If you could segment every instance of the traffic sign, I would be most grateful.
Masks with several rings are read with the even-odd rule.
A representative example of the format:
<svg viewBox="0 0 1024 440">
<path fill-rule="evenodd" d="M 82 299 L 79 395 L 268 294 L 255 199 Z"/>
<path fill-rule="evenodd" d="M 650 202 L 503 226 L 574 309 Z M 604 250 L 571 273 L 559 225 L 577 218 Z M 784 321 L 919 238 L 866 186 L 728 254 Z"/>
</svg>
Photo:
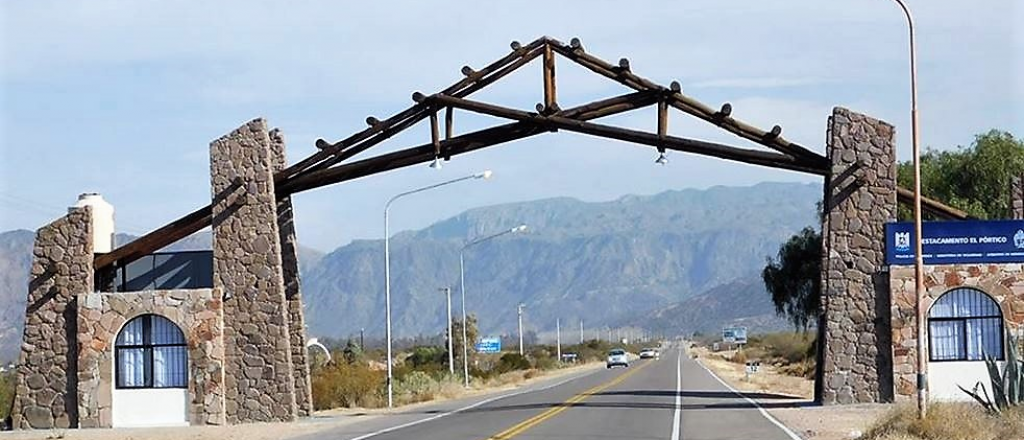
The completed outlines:
<svg viewBox="0 0 1024 440">
<path fill-rule="evenodd" d="M 743 344 L 747 344 L 747 327 L 728 327 L 723 330 L 723 341 L 727 343 Z"/>
<path fill-rule="evenodd" d="M 493 337 L 491 338 L 482 338 L 475 346 L 476 351 L 479 353 L 497 353 L 501 351 L 501 342 L 500 338 Z"/>
</svg>

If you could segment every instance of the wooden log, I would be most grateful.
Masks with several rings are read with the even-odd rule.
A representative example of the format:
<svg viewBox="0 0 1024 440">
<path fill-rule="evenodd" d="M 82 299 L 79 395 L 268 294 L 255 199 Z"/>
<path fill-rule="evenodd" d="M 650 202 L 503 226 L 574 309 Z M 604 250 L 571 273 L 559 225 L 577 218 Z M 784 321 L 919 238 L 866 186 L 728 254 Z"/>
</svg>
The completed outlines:
<svg viewBox="0 0 1024 440">
<path fill-rule="evenodd" d="M 556 111 L 556 95 L 555 72 L 555 61 L 551 47 L 551 45 L 545 45 L 543 55 L 543 70 L 542 68 L 544 91 L 544 100 L 545 112 L 552 113 Z"/>
<path fill-rule="evenodd" d="M 436 112 L 432 112 L 430 116 L 431 136 L 431 144 L 434 146 L 435 158 L 441 157 L 441 150 L 440 135 L 438 118 Z"/>
<path fill-rule="evenodd" d="M 971 218 L 966 212 L 952 207 L 930 198 L 922 196 L 921 201 L 922 211 L 933 215 L 939 218 L 949 220 L 966 220 Z M 907 206 L 913 206 L 914 202 L 914 195 L 913 191 L 902 187 L 897 187 L 897 201 Z"/>
<path fill-rule="evenodd" d="M 445 114 L 445 139 L 447 140 L 452 138 L 454 129 L 453 125 L 454 121 L 453 111 L 452 107 L 446 107 Z"/>
<path fill-rule="evenodd" d="M 556 115 L 540 115 L 480 102 L 442 95 L 432 95 L 429 100 L 437 103 L 489 115 L 533 123 L 546 128 L 557 128 L 602 137 L 699 154 L 752 164 L 804 172 L 819 175 L 827 175 L 830 168 L 804 162 L 787 155 L 776 153 L 745 149 L 731 146 L 698 140 L 653 134 L 635 130 L 609 126 L 571 119 Z"/>
<path fill-rule="evenodd" d="M 632 108 L 638 108 L 650 105 L 656 102 L 659 95 L 658 93 L 649 91 L 640 91 L 604 99 L 575 107 L 571 110 L 567 110 L 560 113 L 563 117 L 576 118 L 578 116 L 602 110 L 618 105 L 632 105 Z M 579 119 L 594 119 L 601 116 L 591 116 L 589 117 L 579 117 Z"/>
<path fill-rule="evenodd" d="M 659 100 L 657 110 L 658 108 L 658 119 L 657 132 L 659 137 L 663 138 L 667 135 L 668 123 L 668 110 L 667 103 L 663 100 Z"/>
<path fill-rule="evenodd" d="M 98 254 L 94 259 L 94 270 L 98 271 L 109 267 L 115 264 L 122 266 L 141 257 L 152 253 L 194 233 L 211 224 L 212 216 L 212 206 L 208 205 L 188 214 L 133 241 L 104 254 Z"/>
</svg>

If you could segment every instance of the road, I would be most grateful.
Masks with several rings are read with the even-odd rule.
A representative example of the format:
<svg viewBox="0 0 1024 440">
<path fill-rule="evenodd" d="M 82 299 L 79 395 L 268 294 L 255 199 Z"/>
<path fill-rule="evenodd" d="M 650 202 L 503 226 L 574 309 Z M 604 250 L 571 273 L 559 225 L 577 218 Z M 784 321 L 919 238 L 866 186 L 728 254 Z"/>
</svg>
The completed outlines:
<svg viewBox="0 0 1024 440">
<path fill-rule="evenodd" d="M 375 418 L 311 436 L 308 440 L 392 440 L 405 439 L 428 440 L 508 440 L 652 439 L 689 440 L 788 440 L 797 439 L 748 400 L 732 391 L 696 362 L 674 348 L 663 353 L 660 359 L 636 361 L 628 368 L 602 369 L 496 396 L 471 398 L 437 404 Z M 782 396 L 758 395 L 757 400 L 778 399 Z"/>
</svg>

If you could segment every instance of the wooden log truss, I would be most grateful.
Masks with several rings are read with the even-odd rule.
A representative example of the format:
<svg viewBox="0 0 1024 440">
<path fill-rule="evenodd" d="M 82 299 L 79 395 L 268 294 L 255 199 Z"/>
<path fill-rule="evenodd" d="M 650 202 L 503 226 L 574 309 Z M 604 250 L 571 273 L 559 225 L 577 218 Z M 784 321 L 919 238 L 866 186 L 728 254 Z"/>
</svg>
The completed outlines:
<svg viewBox="0 0 1024 440">
<path fill-rule="evenodd" d="M 655 147 L 660 152 L 672 150 L 720 158 L 750 164 L 827 176 L 831 167 L 827 158 L 782 137 L 782 127 L 776 125 L 766 131 L 732 117 L 732 104 L 726 103 L 716 109 L 685 95 L 677 81 L 664 87 L 633 73 L 628 60 L 624 58 L 614 65 L 587 53 L 577 38 L 566 44 L 547 36 L 525 45 L 513 42 L 509 54 L 478 70 L 465 66 L 460 70 L 465 77 L 434 95 L 414 93 L 412 106 L 386 119 L 366 118 L 367 128 L 337 142 L 317 140 L 318 152 L 274 174 L 278 197 L 439 159 L 447 160 L 456 155 L 548 132 L 563 130 Z M 212 207 L 207 205 L 106 254 L 97 255 L 94 264 L 96 271 L 123 265 L 175 242 L 211 224 Z M 557 103 L 556 54 L 629 88 L 634 92 L 562 110 Z M 537 104 L 535 113 L 472 100 L 466 98 L 538 58 L 542 59 L 543 102 Z M 671 108 L 710 123 L 741 138 L 768 147 L 767 151 L 668 135 L 667 130 Z M 348 160 L 426 119 L 431 123 L 429 143 L 355 161 Z M 654 133 L 591 122 L 596 119 L 649 106 L 658 106 L 658 130 Z M 456 136 L 454 128 L 455 109 L 507 119 L 509 123 Z M 925 210 L 941 218 L 966 218 L 965 213 L 926 198 L 923 202 Z M 444 110 L 444 137 L 440 132 L 439 112 Z M 906 189 L 898 191 L 900 202 L 906 202 Z"/>
</svg>

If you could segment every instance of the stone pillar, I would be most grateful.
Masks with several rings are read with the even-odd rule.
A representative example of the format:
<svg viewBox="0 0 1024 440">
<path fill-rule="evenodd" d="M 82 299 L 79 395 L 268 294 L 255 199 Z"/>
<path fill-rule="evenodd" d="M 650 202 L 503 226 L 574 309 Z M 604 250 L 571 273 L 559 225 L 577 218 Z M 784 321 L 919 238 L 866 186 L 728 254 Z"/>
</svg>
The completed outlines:
<svg viewBox="0 0 1024 440">
<path fill-rule="evenodd" d="M 305 344 L 306 335 L 300 286 L 298 252 L 298 246 L 294 223 L 294 213 L 291 198 L 287 197 L 277 200 L 277 222 L 280 233 L 285 294 L 288 310 L 290 339 L 295 393 L 298 412 L 298 416 L 309 416 L 312 412 L 312 400 L 310 374 Z M 274 161 L 274 171 L 283 170 L 287 164 L 284 138 L 280 130 L 274 129 L 269 133 Z"/>
<path fill-rule="evenodd" d="M 297 416 L 287 308 L 285 297 L 280 241 L 273 176 L 273 157 L 266 122 L 257 118 L 210 144 L 213 229 L 214 288 L 222 292 L 224 299 L 225 349 L 225 410 L 227 423 L 267 421 L 292 421 Z"/>
<path fill-rule="evenodd" d="M 1011 177 L 1010 188 L 1010 218 L 1018 220 L 1024 219 L 1024 176 Z"/>
<path fill-rule="evenodd" d="M 894 127 L 884 122 L 841 108 L 835 108 L 829 125 L 827 155 L 832 164 L 831 173 L 826 179 L 822 236 L 823 242 L 822 289 L 824 356 L 817 398 L 824 404 L 891 401 L 893 393 L 888 270 L 885 264 L 884 224 L 896 218 L 896 173 Z"/>
<path fill-rule="evenodd" d="M 39 229 L 35 240 L 26 311 L 25 327 L 16 383 L 16 395 L 12 412 L 13 427 L 21 429 L 73 428 L 78 426 L 77 381 L 78 348 L 77 343 L 77 296 L 93 290 L 93 261 L 91 207 L 71 208 L 67 215 Z"/>
</svg>

